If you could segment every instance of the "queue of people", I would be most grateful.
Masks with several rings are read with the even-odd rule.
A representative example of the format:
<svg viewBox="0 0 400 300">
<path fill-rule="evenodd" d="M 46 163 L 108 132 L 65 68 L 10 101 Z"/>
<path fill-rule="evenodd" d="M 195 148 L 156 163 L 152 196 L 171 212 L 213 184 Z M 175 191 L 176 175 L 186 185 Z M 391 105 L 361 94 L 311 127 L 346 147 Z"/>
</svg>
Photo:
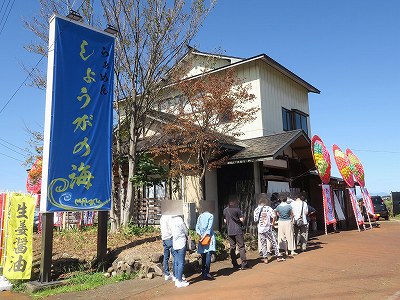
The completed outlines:
<svg viewBox="0 0 400 300">
<path fill-rule="evenodd" d="M 285 262 L 285 256 L 289 255 L 293 256 L 298 254 L 297 247 L 302 251 L 306 251 L 307 246 L 309 218 L 316 210 L 306 204 L 305 193 L 301 193 L 292 199 L 289 193 L 281 193 L 279 197 L 280 203 L 275 208 L 271 208 L 271 201 L 266 194 L 259 194 L 257 206 L 253 214 L 254 221 L 257 225 L 259 245 L 259 251 L 264 263 L 269 263 L 272 250 L 278 262 Z M 164 249 L 164 272 L 165 280 L 173 280 L 177 288 L 187 287 L 190 283 L 185 280 L 183 273 L 185 259 L 186 247 L 188 239 L 188 230 L 181 215 L 171 215 L 163 214 L 160 220 L 161 235 Z M 244 270 L 249 268 L 246 255 L 243 226 L 244 222 L 244 217 L 238 205 L 238 198 L 232 195 L 229 199 L 229 204 L 223 211 L 223 218 L 230 246 L 231 267 Z M 201 206 L 195 229 L 199 237 L 197 251 L 201 256 L 201 275 L 204 280 L 214 280 L 210 273 L 211 257 L 216 252 L 216 240 L 214 230 L 214 217 L 207 205 Z M 172 254 L 173 261 L 173 269 L 172 274 L 169 268 L 169 260 Z M 276 220 L 278 225 L 278 235 L 273 231 Z M 240 255 L 240 265 L 237 261 L 237 247 Z"/>
</svg>

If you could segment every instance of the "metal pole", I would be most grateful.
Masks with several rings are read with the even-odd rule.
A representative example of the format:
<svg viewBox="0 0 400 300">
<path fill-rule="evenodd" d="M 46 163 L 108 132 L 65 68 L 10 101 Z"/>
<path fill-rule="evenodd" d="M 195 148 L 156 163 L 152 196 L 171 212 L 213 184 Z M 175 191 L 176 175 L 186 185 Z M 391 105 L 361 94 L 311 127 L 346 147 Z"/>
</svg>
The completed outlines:
<svg viewBox="0 0 400 300">
<path fill-rule="evenodd" d="M 107 252 L 107 241 L 108 219 L 108 211 L 98 211 L 98 223 L 97 244 L 97 266 L 98 270 L 105 271 L 107 258 L 106 260 Z"/>
<path fill-rule="evenodd" d="M 40 275 L 39 281 L 42 283 L 51 281 L 51 273 L 52 255 L 53 237 L 54 217 L 54 213 L 50 213 L 42 213 L 42 235 L 41 252 Z"/>
<path fill-rule="evenodd" d="M 372 226 L 372 225 L 369 214 L 367 211 L 368 220 L 370 225 L 370 229 L 374 228 Z"/>
</svg>

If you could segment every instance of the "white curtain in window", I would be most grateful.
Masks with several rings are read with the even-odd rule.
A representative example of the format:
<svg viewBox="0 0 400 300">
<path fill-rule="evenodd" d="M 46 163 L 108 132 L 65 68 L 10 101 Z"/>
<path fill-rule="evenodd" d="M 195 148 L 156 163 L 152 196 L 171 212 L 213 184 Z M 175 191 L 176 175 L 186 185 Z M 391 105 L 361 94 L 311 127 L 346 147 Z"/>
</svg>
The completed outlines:
<svg viewBox="0 0 400 300">
<path fill-rule="evenodd" d="M 268 185 L 267 192 L 268 195 L 272 195 L 273 193 L 290 192 L 290 190 L 289 183 L 287 182 L 272 181 L 268 181 Z"/>
</svg>

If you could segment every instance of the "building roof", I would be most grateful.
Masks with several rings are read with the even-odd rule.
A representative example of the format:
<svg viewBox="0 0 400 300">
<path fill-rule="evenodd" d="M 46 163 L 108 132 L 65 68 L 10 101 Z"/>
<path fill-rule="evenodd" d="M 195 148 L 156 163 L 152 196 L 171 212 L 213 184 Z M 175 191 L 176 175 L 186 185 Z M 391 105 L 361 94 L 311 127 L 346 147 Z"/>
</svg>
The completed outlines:
<svg viewBox="0 0 400 300">
<path fill-rule="evenodd" d="M 223 59 L 227 59 L 231 61 L 231 63 L 225 66 L 214 69 L 210 71 L 187 78 L 185 79 L 188 80 L 193 79 L 197 77 L 202 76 L 206 74 L 210 74 L 224 70 L 228 68 L 236 67 L 245 64 L 255 61 L 259 60 L 275 69 L 279 72 L 286 76 L 297 83 L 303 87 L 309 92 L 311 92 L 319 94 L 321 91 L 303 79 L 264 53 L 245 59 L 232 56 L 221 55 L 204 52 L 199 51 L 193 48 L 189 48 L 188 52 L 180 61 L 184 60 L 187 55 L 191 54 L 205 56 L 211 56 Z"/>
<path fill-rule="evenodd" d="M 309 139 L 302 130 L 294 130 L 281 133 L 244 140 L 241 141 L 246 147 L 234 155 L 228 160 L 232 162 L 241 160 L 252 161 L 266 159 L 274 159 L 278 156 L 289 146 L 300 156 L 309 159 L 311 155 L 310 141 Z"/>
<path fill-rule="evenodd" d="M 209 131 L 211 135 L 215 137 L 215 138 L 223 148 L 232 150 L 237 151 L 243 149 L 243 145 L 240 140 L 236 139 L 236 138 L 219 132 L 213 131 Z M 159 132 L 157 135 L 149 137 L 143 139 L 138 142 L 138 151 L 144 151 L 148 149 L 162 144 L 167 143 L 172 139 L 172 137 L 164 134 L 163 132 Z M 156 122 L 160 124 L 175 123 L 177 122 L 177 118 L 172 114 L 155 110 L 149 110 L 146 115 L 152 122 Z"/>
</svg>

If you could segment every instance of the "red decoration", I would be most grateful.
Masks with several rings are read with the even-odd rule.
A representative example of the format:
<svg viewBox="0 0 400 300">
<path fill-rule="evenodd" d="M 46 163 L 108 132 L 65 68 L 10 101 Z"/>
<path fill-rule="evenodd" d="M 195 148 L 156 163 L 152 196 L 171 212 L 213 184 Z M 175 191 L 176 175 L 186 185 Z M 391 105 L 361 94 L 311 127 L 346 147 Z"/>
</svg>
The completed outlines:
<svg viewBox="0 0 400 300">
<path fill-rule="evenodd" d="M 33 165 L 28 174 L 26 185 L 27 191 L 30 193 L 35 194 L 39 194 L 41 189 L 41 184 L 42 164 L 42 158 L 38 158 Z"/>
<path fill-rule="evenodd" d="M 327 149 L 321 139 L 316 135 L 314 135 L 311 141 L 311 148 L 313 155 L 314 163 L 321 179 L 322 183 L 327 184 L 330 182 L 331 168 L 331 161 L 329 153 Z"/>
<path fill-rule="evenodd" d="M 336 164 L 342 177 L 349 187 L 354 187 L 354 179 L 349 165 L 349 161 L 347 157 L 336 144 L 334 145 L 333 146 L 333 153 Z"/>
<path fill-rule="evenodd" d="M 364 173 L 365 175 L 363 166 L 357 156 L 349 149 L 347 149 L 346 152 L 349 162 L 349 166 L 352 172 L 355 179 L 359 184 L 362 188 L 363 187 L 365 186 Z"/>
</svg>

